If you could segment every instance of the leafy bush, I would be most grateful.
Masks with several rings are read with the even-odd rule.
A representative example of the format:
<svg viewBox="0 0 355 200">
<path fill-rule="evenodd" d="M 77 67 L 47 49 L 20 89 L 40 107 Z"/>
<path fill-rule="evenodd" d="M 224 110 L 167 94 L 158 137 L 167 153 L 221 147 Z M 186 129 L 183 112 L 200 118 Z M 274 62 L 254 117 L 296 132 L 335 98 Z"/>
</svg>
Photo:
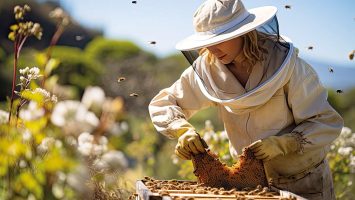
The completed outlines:
<svg viewBox="0 0 355 200">
<path fill-rule="evenodd" d="M 85 51 L 90 58 L 98 60 L 104 63 L 108 62 L 112 62 L 114 61 L 116 62 L 123 59 L 131 58 L 138 55 L 141 51 L 140 48 L 133 43 L 129 41 L 118 40 L 114 40 L 106 39 L 102 37 L 98 37 L 93 40 L 86 46 Z"/>
<path fill-rule="evenodd" d="M 355 192 L 355 150 L 354 152 L 355 146 L 355 133 L 352 133 L 351 129 L 344 127 L 339 137 L 333 142 L 331 146 L 331 150 L 328 155 L 329 163 L 333 174 L 333 178 L 335 187 L 335 191 L 337 199 L 344 199 L 348 200 L 353 199 Z"/>
<path fill-rule="evenodd" d="M 53 53 L 52 57 L 61 61 L 59 65 L 54 71 L 53 69 L 53 74 L 58 75 L 59 78 L 58 83 L 64 85 L 74 85 L 78 87 L 81 94 L 87 86 L 92 85 L 97 85 L 99 81 L 98 76 L 104 72 L 104 69 L 100 63 L 93 59 L 89 57 L 82 51 L 78 48 L 71 47 L 65 46 L 57 46 L 53 48 Z"/>
</svg>

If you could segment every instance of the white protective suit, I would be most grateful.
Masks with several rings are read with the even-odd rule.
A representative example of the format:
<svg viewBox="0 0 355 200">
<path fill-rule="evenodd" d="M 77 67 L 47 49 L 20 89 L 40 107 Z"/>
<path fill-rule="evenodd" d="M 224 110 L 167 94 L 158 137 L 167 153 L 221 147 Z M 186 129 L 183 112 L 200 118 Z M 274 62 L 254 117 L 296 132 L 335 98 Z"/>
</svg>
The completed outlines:
<svg viewBox="0 0 355 200">
<path fill-rule="evenodd" d="M 275 186 L 298 194 L 311 199 L 334 199 L 330 169 L 325 158 L 331 143 L 339 134 L 343 126 L 343 121 L 341 117 L 329 104 L 327 100 L 327 93 L 313 68 L 298 56 L 291 42 L 289 42 L 289 49 L 273 49 L 274 53 L 265 60 L 255 65 L 244 88 L 226 66 L 217 61 L 216 66 L 207 65 L 202 55 L 194 63 L 200 78 L 191 66 L 184 71 L 179 79 L 170 87 L 162 90 L 158 95 L 154 97 L 149 106 L 149 110 L 152 121 L 157 131 L 171 138 L 176 138 L 178 132 L 194 129 L 187 120 L 197 111 L 210 106 L 215 106 L 219 108 L 230 143 L 230 152 L 234 158 L 247 146 L 257 140 L 276 135 L 282 137 L 294 136 L 299 145 L 287 147 L 291 153 L 273 159 L 263 164 L 268 178 Z M 224 93 L 219 94 L 220 98 L 214 98 L 208 90 L 210 81 L 219 87 L 214 91 L 226 91 L 234 96 L 229 96 Z M 270 50 L 269 43 L 265 42 L 264 46 Z M 267 69 L 264 62 L 269 62 Z"/>
</svg>

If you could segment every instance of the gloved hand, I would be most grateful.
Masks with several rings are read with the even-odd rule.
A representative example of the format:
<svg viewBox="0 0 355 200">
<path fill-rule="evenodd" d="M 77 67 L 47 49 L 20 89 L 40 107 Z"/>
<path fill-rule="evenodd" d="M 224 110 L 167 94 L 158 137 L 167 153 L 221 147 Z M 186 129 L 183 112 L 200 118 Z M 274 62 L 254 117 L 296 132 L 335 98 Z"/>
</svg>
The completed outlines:
<svg viewBox="0 0 355 200">
<path fill-rule="evenodd" d="M 192 129 L 190 129 L 184 133 L 178 138 L 178 142 L 175 148 L 175 154 L 180 158 L 186 160 L 191 159 L 191 158 L 193 154 L 197 154 L 205 152 L 205 149 L 201 139 L 199 135 Z"/>
<path fill-rule="evenodd" d="M 257 159 L 265 161 L 268 161 L 280 155 L 285 155 L 289 153 L 294 152 L 296 151 L 298 147 L 298 143 L 296 139 L 290 135 L 288 134 L 284 134 L 286 135 L 278 136 L 271 136 L 264 139 L 255 141 L 255 142 L 248 146 L 252 149 L 252 150 Z"/>
</svg>

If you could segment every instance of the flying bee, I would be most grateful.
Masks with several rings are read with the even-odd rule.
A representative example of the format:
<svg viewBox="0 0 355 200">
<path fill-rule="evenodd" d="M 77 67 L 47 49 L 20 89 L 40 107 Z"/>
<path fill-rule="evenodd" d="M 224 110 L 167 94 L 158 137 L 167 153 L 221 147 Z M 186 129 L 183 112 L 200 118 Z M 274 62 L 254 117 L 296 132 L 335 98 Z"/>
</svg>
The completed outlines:
<svg viewBox="0 0 355 200">
<path fill-rule="evenodd" d="M 348 55 L 350 60 L 353 60 L 354 59 L 355 51 L 355 50 L 352 51 L 348 54 L 350 55 Z"/>
<path fill-rule="evenodd" d="M 140 96 L 136 93 L 132 93 L 128 96 L 133 97 L 137 97 Z"/>
<path fill-rule="evenodd" d="M 137 4 L 137 1 L 132 1 L 132 4 Z"/>
<path fill-rule="evenodd" d="M 119 83 L 125 80 L 127 78 L 123 77 L 119 77 L 117 80 L 118 84 Z"/>
<path fill-rule="evenodd" d="M 285 9 L 291 9 L 291 5 L 285 5 L 285 7 L 284 5 Z"/>
<path fill-rule="evenodd" d="M 342 91 L 344 90 L 339 89 L 335 91 L 339 94 L 344 92 Z"/>
<path fill-rule="evenodd" d="M 156 43 L 156 41 L 149 41 L 149 44 L 155 45 Z"/>
<path fill-rule="evenodd" d="M 334 71 L 332 67 L 328 67 L 328 71 L 331 73 L 335 72 Z"/>
<path fill-rule="evenodd" d="M 315 48 L 312 46 L 308 46 L 308 48 L 307 46 L 308 50 L 313 50 Z"/>
<path fill-rule="evenodd" d="M 80 41 L 84 39 L 84 36 L 78 35 L 76 37 L 75 35 L 75 40 L 78 41 Z"/>
</svg>

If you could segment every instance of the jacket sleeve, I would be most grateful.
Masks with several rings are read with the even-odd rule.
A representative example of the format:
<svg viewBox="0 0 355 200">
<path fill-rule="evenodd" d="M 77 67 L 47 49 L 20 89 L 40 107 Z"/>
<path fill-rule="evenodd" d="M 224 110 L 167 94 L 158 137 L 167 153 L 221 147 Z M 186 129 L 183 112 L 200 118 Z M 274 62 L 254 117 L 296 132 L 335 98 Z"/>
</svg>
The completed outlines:
<svg viewBox="0 0 355 200">
<path fill-rule="evenodd" d="M 151 101 L 149 105 L 149 111 L 152 122 L 157 131 L 167 136 L 172 139 L 178 137 L 189 129 L 193 129 L 192 125 L 187 121 L 190 117 L 198 111 L 209 106 L 212 106 L 214 103 L 205 97 L 201 91 L 197 83 L 195 75 L 192 67 L 190 67 L 184 71 L 180 78 L 173 85 L 168 88 L 161 90 Z"/>
<path fill-rule="evenodd" d="M 300 153 L 309 151 L 329 145 L 332 141 L 336 139 L 340 133 L 343 126 L 343 118 L 332 108 L 327 100 L 327 90 L 321 83 L 316 73 L 312 67 L 300 58 L 296 60 L 294 71 L 289 83 L 288 100 L 289 107 L 291 108 L 296 126 L 291 134 L 297 140 L 296 151 Z"/>
</svg>

